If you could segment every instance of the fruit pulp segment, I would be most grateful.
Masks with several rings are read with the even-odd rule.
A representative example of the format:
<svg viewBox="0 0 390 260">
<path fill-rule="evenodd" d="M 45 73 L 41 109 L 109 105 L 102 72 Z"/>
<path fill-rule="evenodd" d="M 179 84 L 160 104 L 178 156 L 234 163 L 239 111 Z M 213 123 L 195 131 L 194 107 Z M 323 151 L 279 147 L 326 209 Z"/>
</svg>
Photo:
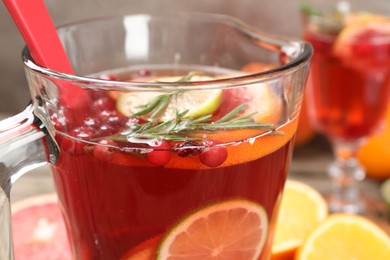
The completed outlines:
<svg viewBox="0 0 390 260">
<path fill-rule="evenodd" d="M 313 123 L 323 132 L 332 138 L 351 140 L 368 136 L 378 129 L 384 115 L 387 105 L 390 80 L 390 40 L 385 40 L 378 45 L 366 40 L 353 41 L 341 47 L 348 52 L 348 56 L 335 55 L 334 48 L 338 35 L 332 35 L 317 31 L 305 31 L 304 38 L 312 44 L 315 50 L 312 60 L 310 76 L 312 81 L 308 89 L 308 101 L 310 101 L 311 112 L 314 117 Z"/>
<path fill-rule="evenodd" d="M 275 207 L 283 187 L 292 150 L 292 141 L 290 141 L 272 153 L 256 160 L 227 167 L 193 170 L 178 169 L 162 167 L 130 167 L 97 160 L 90 154 L 78 156 L 62 151 L 61 164 L 54 167 L 54 177 L 56 186 L 64 212 L 68 230 L 73 241 L 73 249 L 79 257 L 88 255 L 88 259 L 117 259 L 128 250 L 145 240 L 164 233 L 181 217 L 192 210 L 214 201 L 222 201 L 226 199 L 237 198 L 248 199 L 264 206 L 270 219 L 274 222 L 276 211 Z"/>
</svg>

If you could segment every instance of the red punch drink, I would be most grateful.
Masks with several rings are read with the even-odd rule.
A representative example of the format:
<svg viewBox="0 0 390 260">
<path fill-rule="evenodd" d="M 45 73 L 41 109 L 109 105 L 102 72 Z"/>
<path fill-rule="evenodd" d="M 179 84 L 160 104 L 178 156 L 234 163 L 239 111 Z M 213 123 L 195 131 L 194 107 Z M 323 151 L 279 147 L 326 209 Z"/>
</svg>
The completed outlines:
<svg viewBox="0 0 390 260">
<path fill-rule="evenodd" d="M 365 13 L 355 13 L 351 12 L 344 16 L 334 13 L 315 19 L 313 15 L 310 20 L 306 17 L 306 24 L 304 34 L 304 38 L 312 44 L 315 50 L 313 57 L 311 69 L 311 83 L 308 89 L 309 99 L 314 125 L 332 139 L 354 140 L 368 136 L 377 131 L 382 121 L 388 101 L 390 66 L 390 20 L 386 17 Z"/>
<path fill-rule="evenodd" d="M 50 163 L 55 187 L 68 236 L 73 259 L 88 260 L 134 259 L 138 260 L 201 259 L 261 260 L 270 258 L 273 236 L 283 189 L 289 167 L 300 108 L 312 54 L 311 45 L 307 42 L 271 36 L 256 31 L 233 18 L 211 14 L 187 14 L 153 15 L 142 14 L 100 18 L 73 23 L 57 30 L 76 75 L 70 75 L 40 66 L 25 48 L 23 58 L 33 103 L 24 113 L 29 113 L 20 125 L 33 126 L 15 138 L 15 146 L 4 143 L 5 149 L 23 146 L 23 150 L 17 154 L 34 154 L 22 168 Z M 1 240 L 0 258 L 8 259 L 12 254 L 11 233 L 7 225 Z M 247 72 L 248 64 L 260 64 L 265 67 L 263 71 Z M 25 162 L 24 158 L 9 156 L 6 165 L 15 166 L 14 161 Z M 0 207 L 0 217 L 8 218 L 7 205 Z"/>
<path fill-rule="evenodd" d="M 58 162 L 53 166 L 54 178 L 68 231 L 73 243 L 73 253 L 77 259 L 165 259 L 184 255 L 198 257 L 215 255 L 227 259 L 264 259 L 270 256 L 270 245 L 279 204 L 291 157 L 296 126 L 295 118 L 278 125 L 287 116 L 285 104 L 276 91 L 267 84 L 259 83 L 254 85 L 228 89 L 193 90 L 174 93 L 102 91 L 89 93 L 94 100 L 91 113 L 85 119 L 83 124 L 73 128 L 68 125 L 67 134 L 58 133 L 56 138 L 61 150 Z M 207 81 L 221 76 L 200 72 L 191 73 L 143 70 L 136 73 L 119 73 L 114 77 L 123 81 L 170 82 L 176 84 L 185 81 Z"/>
</svg>

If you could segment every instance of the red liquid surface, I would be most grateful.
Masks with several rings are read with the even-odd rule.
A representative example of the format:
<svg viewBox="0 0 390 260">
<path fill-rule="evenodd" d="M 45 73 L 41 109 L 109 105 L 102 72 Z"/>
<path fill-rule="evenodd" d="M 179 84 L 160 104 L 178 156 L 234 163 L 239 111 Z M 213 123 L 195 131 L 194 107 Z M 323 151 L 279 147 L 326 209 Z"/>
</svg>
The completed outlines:
<svg viewBox="0 0 390 260">
<path fill-rule="evenodd" d="M 307 31 L 303 37 L 312 44 L 315 50 L 311 65 L 311 75 L 307 90 L 307 97 L 313 122 L 318 129 L 332 139 L 353 140 L 368 136 L 377 131 L 382 121 L 388 101 L 390 62 L 390 39 L 383 41 L 379 44 L 370 40 L 372 32 L 367 32 L 342 47 L 342 51 L 347 50 L 348 55 L 341 57 L 334 53 L 334 46 L 338 35 L 331 35 L 313 31 Z"/>
</svg>

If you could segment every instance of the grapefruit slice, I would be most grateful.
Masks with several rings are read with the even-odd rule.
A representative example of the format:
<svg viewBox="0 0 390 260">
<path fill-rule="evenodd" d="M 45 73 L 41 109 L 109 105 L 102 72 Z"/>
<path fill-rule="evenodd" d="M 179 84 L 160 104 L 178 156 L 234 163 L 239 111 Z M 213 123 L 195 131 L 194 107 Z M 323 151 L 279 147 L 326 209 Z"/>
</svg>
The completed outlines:
<svg viewBox="0 0 390 260">
<path fill-rule="evenodd" d="M 223 259 L 227 260 L 248 259 L 258 259 L 261 254 L 263 248 L 266 240 L 268 229 L 268 221 L 267 214 L 263 207 L 257 203 L 245 200 L 235 199 L 216 203 L 201 209 L 185 217 L 164 236 L 158 250 L 157 255 L 157 260 L 174 259 Z"/>
<path fill-rule="evenodd" d="M 15 259 L 23 260 L 27 259 L 32 260 L 62 260 L 71 259 L 71 252 L 69 242 L 67 238 L 65 225 L 58 205 L 56 194 L 49 194 L 29 198 L 18 202 L 12 205 L 12 225 L 14 245 Z"/>
</svg>

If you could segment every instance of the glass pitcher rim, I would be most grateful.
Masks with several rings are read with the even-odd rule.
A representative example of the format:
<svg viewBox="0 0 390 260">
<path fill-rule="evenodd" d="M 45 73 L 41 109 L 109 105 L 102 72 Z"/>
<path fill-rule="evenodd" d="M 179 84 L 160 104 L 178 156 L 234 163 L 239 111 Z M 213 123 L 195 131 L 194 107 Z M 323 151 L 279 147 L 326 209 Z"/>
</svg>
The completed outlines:
<svg viewBox="0 0 390 260">
<path fill-rule="evenodd" d="M 235 74 L 230 77 L 198 81 L 174 82 L 152 82 L 130 81 L 121 81 L 69 74 L 61 72 L 42 66 L 35 62 L 29 51 L 27 46 L 23 47 L 22 57 L 25 68 L 46 77 L 52 78 L 75 84 L 85 88 L 119 90 L 131 90 L 164 91 L 185 89 L 186 90 L 194 90 L 209 89 L 241 85 L 256 82 L 265 82 L 295 71 L 309 63 L 313 53 L 313 49 L 310 43 L 304 40 L 269 33 L 259 30 L 237 18 L 228 15 L 211 13 L 182 12 L 178 13 L 153 14 L 147 13 L 104 16 L 76 21 L 59 26 L 57 29 L 60 29 L 87 23 L 112 19 L 123 19 L 126 17 L 144 16 L 142 17 L 163 17 L 193 19 L 206 19 L 216 21 L 222 21 L 229 25 L 253 38 L 254 41 L 258 40 L 275 45 L 295 56 L 288 62 L 282 65 L 260 72 L 251 73 Z"/>
</svg>

